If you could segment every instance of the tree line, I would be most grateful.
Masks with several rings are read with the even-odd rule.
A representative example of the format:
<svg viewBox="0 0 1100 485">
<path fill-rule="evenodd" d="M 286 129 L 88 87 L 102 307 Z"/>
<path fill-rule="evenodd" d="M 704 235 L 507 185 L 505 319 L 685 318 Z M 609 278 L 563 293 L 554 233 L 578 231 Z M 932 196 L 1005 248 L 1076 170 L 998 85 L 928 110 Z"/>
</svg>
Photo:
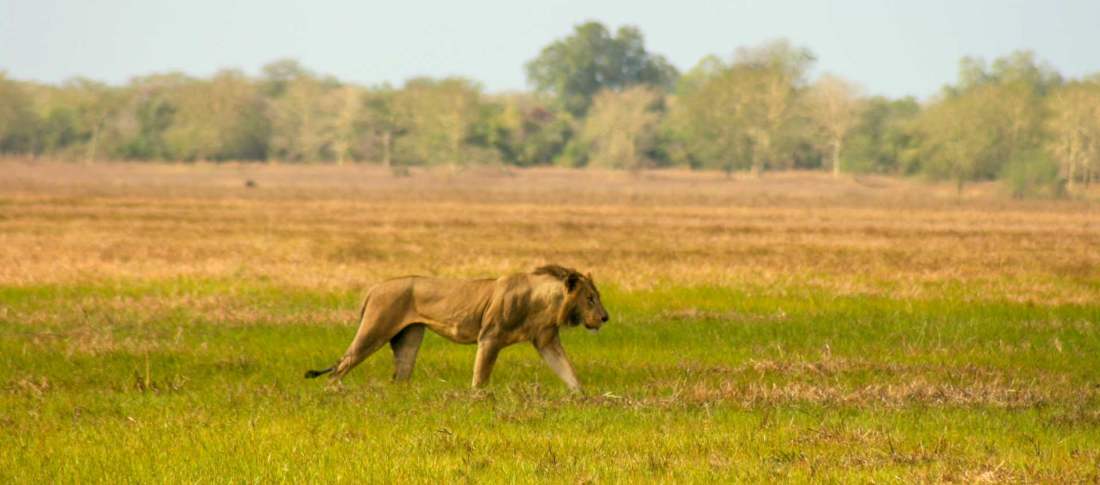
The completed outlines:
<svg viewBox="0 0 1100 485">
<path fill-rule="evenodd" d="M 988 62 L 973 58 L 961 59 L 958 80 L 925 102 L 866 95 L 858 85 L 835 75 L 809 76 L 816 58 L 812 52 L 782 39 L 739 49 L 728 56 L 708 56 L 682 74 L 662 56 L 647 50 L 640 30 L 627 26 L 613 32 L 599 22 L 588 22 L 546 46 L 525 67 L 532 92 L 489 94 L 475 81 L 458 77 L 410 79 L 400 86 L 362 86 L 314 73 L 292 59 L 272 62 L 257 77 L 227 69 L 205 79 L 172 72 L 135 78 L 121 87 L 81 78 L 54 85 L 12 80 L 0 72 L 0 153 L 78 160 L 239 160 L 342 163 L 371 162 L 390 166 L 490 164 L 521 166 L 554 165 L 635 170 L 671 166 L 758 173 L 770 170 L 800 169 L 924 176 L 956 183 L 959 189 L 971 181 L 1004 179 L 1016 195 L 1075 193 L 1100 174 L 1100 74 L 1069 80 L 1025 50 Z"/>
</svg>

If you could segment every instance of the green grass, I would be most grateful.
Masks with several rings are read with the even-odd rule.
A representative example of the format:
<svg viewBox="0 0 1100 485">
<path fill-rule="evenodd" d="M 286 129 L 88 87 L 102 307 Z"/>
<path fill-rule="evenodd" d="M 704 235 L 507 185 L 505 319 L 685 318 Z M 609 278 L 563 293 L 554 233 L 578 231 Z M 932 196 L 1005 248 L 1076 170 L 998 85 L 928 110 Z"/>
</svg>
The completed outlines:
<svg viewBox="0 0 1100 485">
<path fill-rule="evenodd" d="M 302 380 L 303 370 L 331 364 L 351 339 L 359 291 L 332 293 L 257 282 L 178 280 L 0 288 L 0 483 L 134 482 L 365 482 L 507 481 L 511 482 L 742 481 L 1100 481 L 1100 305 L 1055 305 L 973 300 L 945 292 L 942 298 L 925 300 L 835 295 L 811 288 L 679 287 L 627 292 L 609 286 L 603 293 L 614 320 L 596 337 L 576 330 L 565 334 L 565 346 L 587 388 L 584 395 L 570 395 L 527 345 L 504 351 L 487 391 L 468 390 L 474 347 L 454 345 L 431 334 L 425 341 L 411 384 L 390 384 L 391 357 L 385 349 L 350 374 L 341 389 L 327 389 L 323 380 Z"/>
</svg>

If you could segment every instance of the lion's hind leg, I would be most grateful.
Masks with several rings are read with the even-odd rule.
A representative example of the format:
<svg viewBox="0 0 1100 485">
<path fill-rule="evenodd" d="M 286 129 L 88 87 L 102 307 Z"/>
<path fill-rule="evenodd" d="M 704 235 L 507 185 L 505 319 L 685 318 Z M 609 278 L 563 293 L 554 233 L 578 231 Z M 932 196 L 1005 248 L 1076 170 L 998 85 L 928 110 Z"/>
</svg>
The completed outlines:
<svg viewBox="0 0 1100 485">
<path fill-rule="evenodd" d="M 413 371 L 418 351 L 423 339 L 426 327 L 424 324 L 414 324 L 406 327 L 402 330 L 389 341 L 394 355 L 395 367 L 393 378 L 394 381 L 404 381 L 409 379 Z"/>
<path fill-rule="evenodd" d="M 378 339 L 374 341 L 363 342 L 363 345 L 358 345 L 353 349 L 349 349 L 336 365 L 331 377 L 334 381 L 341 379 L 356 366 L 383 346 L 386 339 Z"/>
<path fill-rule="evenodd" d="M 334 380 L 339 380 L 364 360 L 382 347 L 392 336 L 382 325 L 363 323 L 356 336 L 343 356 L 336 365 L 331 377 Z"/>
</svg>

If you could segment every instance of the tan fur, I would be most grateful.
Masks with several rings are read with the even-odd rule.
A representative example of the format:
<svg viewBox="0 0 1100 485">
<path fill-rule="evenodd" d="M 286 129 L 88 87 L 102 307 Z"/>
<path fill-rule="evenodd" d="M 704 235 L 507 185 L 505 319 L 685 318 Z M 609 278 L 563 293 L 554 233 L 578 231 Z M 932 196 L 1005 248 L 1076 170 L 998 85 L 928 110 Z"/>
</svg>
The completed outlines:
<svg viewBox="0 0 1100 485">
<path fill-rule="evenodd" d="M 405 380 L 410 377 L 425 328 L 459 344 L 477 344 L 478 348 L 472 385 L 477 388 L 487 383 L 497 355 L 502 348 L 523 341 L 531 342 L 554 371 L 571 389 L 579 390 L 580 385 L 561 345 L 559 331 L 562 326 L 583 325 L 596 331 L 609 318 L 591 277 L 560 266 L 542 266 L 531 273 L 509 275 L 497 279 L 459 280 L 411 276 L 384 281 L 370 290 L 361 310 L 359 331 L 337 365 L 322 371 L 308 371 L 306 377 L 314 377 L 333 370 L 333 380 L 339 380 L 367 357 L 389 342 L 395 357 L 394 380 Z"/>
</svg>

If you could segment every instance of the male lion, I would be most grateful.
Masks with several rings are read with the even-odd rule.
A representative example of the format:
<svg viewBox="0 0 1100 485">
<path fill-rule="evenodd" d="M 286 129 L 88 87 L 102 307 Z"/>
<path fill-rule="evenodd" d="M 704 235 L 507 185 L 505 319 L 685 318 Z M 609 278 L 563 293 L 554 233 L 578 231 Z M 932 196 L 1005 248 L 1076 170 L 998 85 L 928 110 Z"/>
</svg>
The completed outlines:
<svg viewBox="0 0 1100 485">
<path fill-rule="evenodd" d="M 388 341 L 393 351 L 395 362 L 394 381 L 409 380 L 426 327 L 455 343 L 478 345 L 472 384 L 476 388 L 486 384 L 499 351 L 506 346 L 523 341 L 530 341 L 551 368 L 572 391 L 580 390 L 580 384 L 560 342 L 559 331 L 561 327 L 583 325 L 594 332 L 610 319 L 590 275 L 582 275 L 575 270 L 555 265 L 547 265 L 526 274 L 515 274 L 496 279 L 456 280 L 412 276 L 393 279 L 378 284 L 369 291 L 362 306 L 357 334 L 342 358 L 328 369 L 307 371 L 305 377 L 311 379 L 332 371 L 332 380 L 338 380 Z"/>
</svg>

